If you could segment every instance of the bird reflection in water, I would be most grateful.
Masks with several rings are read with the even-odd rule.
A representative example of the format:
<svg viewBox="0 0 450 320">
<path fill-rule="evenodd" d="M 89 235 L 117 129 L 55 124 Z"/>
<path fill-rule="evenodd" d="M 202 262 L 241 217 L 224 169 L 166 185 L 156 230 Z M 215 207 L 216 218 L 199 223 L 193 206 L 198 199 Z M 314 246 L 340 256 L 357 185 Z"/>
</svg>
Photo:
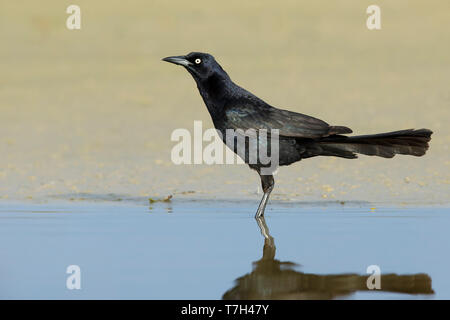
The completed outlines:
<svg viewBox="0 0 450 320">
<path fill-rule="evenodd" d="M 264 217 L 256 218 L 261 233 L 264 237 L 263 255 L 261 259 L 253 263 L 253 271 L 237 279 L 233 288 L 229 290 L 223 295 L 223 299 L 325 299 L 342 298 L 358 291 L 390 292 L 408 294 L 433 294 L 430 275 L 425 274 L 400 275 L 392 274 L 381 275 L 381 289 L 369 290 L 367 286 L 367 280 L 370 275 L 347 274 L 325 275 L 299 272 L 295 270 L 296 264 L 292 262 L 283 262 L 275 259 L 276 249 L 274 239 L 270 234 Z"/>
</svg>

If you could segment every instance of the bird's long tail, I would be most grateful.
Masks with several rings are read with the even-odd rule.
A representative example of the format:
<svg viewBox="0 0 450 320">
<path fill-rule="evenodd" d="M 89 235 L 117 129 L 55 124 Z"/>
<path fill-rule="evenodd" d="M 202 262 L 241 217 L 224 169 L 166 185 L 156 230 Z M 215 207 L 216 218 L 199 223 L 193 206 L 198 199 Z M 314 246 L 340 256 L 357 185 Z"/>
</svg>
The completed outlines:
<svg viewBox="0 0 450 320">
<path fill-rule="evenodd" d="M 390 158 L 397 154 L 420 156 L 424 155 L 429 147 L 428 143 L 431 139 L 432 131 L 427 129 L 409 129 L 385 133 L 369 135 L 353 136 L 333 135 L 319 140 L 315 142 L 314 147 L 318 149 L 320 155 L 334 156 L 346 158 L 357 158 L 356 154 L 360 154 Z"/>
</svg>

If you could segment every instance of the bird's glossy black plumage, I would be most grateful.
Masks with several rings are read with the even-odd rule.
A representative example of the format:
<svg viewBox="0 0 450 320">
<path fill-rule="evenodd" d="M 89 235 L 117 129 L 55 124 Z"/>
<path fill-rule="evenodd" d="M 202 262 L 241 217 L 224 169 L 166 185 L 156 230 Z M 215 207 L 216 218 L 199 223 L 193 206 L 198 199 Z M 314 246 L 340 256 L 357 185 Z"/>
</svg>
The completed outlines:
<svg viewBox="0 0 450 320">
<path fill-rule="evenodd" d="M 243 130 L 266 130 L 277 129 L 279 134 L 279 166 L 288 165 L 306 158 L 318 156 L 333 156 L 350 159 L 357 158 L 357 154 L 373 155 L 386 158 L 390 158 L 397 154 L 421 156 L 426 152 L 432 131 L 425 129 L 415 130 L 411 129 L 372 135 L 356 136 L 344 136 L 353 132 L 350 128 L 343 126 L 333 126 L 319 119 L 310 116 L 273 107 L 243 88 L 234 83 L 223 69 L 209 53 L 192 52 L 185 56 L 176 56 L 164 58 L 165 61 L 184 66 L 194 79 L 215 126 L 222 134 L 226 144 L 226 129 Z M 242 158 L 260 174 L 264 195 L 257 212 L 257 216 L 262 216 L 270 193 L 274 185 L 274 180 L 271 172 L 262 174 L 262 169 L 268 167 L 258 161 L 254 163 L 249 161 L 249 150 Z M 236 153 L 236 145 L 232 145 Z"/>
</svg>

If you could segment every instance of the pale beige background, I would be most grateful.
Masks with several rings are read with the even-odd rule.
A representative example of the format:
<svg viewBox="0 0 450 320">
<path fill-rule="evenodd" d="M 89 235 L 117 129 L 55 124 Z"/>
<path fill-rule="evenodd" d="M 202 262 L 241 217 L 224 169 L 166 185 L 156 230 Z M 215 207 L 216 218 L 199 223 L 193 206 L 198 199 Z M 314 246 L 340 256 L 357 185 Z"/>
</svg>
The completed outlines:
<svg viewBox="0 0 450 320">
<path fill-rule="evenodd" d="M 258 175 L 244 166 L 174 166 L 170 160 L 170 134 L 176 127 L 192 128 L 194 120 L 203 120 L 205 128 L 213 125 L 192 79 L 184 70 L 160 61 L 162 57 L 200 51 L 211 52 L 235 81 L 275 106 L 316 116 L 333 124 L 350 126 L 358 134 L 376 133 L 406 128 L 430 128 L 435 132 L 429 153 L 423 158 L 399 156 L 390 160 L 361 156 L 359 160 L 315 158 L 282 168 L 277 176 L 273 198 L 303 200 L 356 200 L 400 204 L 440 204 L 449 202 L 450 84 L 450 4 L 449 0 L 342 1 L 135 1 L 0 1 L 0 198 L 10 200 L 45 200 L 57 195 L 69 199 L 91 198 L 162 197 L 173 194 L 175 198 L 193 198 L 260 199 L 256 194 L 259 183 Z M 65 28 L 66 7 L 73 3 L 80 5 L 82 12 L 82 31 L 70 31 Z M 375 3 L 382 8 L 382 31 L 369 31 L 365 24 L 367 6 Z"/>
</svg>

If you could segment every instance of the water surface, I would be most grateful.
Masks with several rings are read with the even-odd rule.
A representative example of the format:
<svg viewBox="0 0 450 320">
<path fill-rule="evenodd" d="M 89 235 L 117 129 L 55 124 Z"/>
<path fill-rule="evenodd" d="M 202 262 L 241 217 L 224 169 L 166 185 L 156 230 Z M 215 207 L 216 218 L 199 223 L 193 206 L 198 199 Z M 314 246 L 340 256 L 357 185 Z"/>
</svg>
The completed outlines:
<svg viewBox="0 0 450 320">
<path fill-rule="evenodd" d="M 149 207 L 138 201 L 118 202 L 58 202 L 35 204 L 1 203 L 0 208 L 0 298 L 101 299 L 222 299 L 259 298 L 282 299 L 440 299 L 450 299 L 450 268 L 448 227 L 450 220 L 450 210 L 445 207 L 411 207 L 373 208 L 365 203 L 292 203 L 274 202 L 269 204 L 265 220 L 256 220 L 252 217 L 257 204 L 250 201 L 224 202 L 212 201 L 173 201 L 169 203 L 156 203 Z M 77 264 L 81 269 L 81 290 L 67 290 L 66 285 L 66 267 Z M 367 267 L 371 265 L 378 265 L 381 271 L 381 290 L 367 290 Z"/>
</svg>

